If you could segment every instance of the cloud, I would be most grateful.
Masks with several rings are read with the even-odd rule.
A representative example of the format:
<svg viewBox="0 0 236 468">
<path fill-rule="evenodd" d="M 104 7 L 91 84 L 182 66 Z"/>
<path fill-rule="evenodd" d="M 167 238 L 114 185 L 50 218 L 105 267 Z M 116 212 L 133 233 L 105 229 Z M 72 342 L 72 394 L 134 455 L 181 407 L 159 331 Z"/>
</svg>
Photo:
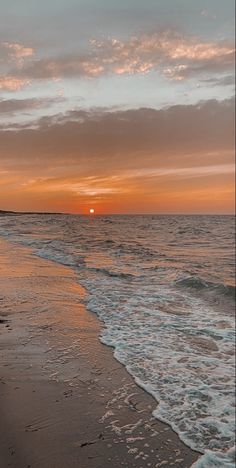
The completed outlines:
<svg viewBox="0 0 236 468">
<path fill-rule="evenodd" d="M 16 77 L 17 76 L 12 76 L 8 75 L 10 76 L 0 76 L 0 90 L 7 91 L 17 91 L 21 89 L 25 86 L 29 84 L 30 84 L 30 80 L 25 79 Z"/>
<path fill-rule="evenodd" d="M 17 66 L 17 68 L 21 68 L 23 66 L 24 62 L 33 57 L 35 53 L 34 49 L 32 47 L 28 47 L 24 45 L 19 43 L 1 42 L 0 43 L 0 65 L 5 67 L 8 66 L 12 66 L 12 63 L 13 64 Z"/>
<path fill-rule="evenodd" d="M 11 60 L 16 61 L 18 65 L 22 65 L 24 60 L 28 57 L 32 57 L 34 55 L 34 51 L 33 48 L 29 47 L 25 47 L 24 45 L 18 43 L 14 43 L 4 42 L 2 45 L 3 48 L 5 48 L 8 55 Z"/>
<path fill-rule="evenodd" d="M 186 36 L 172 30 L 167 30 L 160 32 L 132 37 L 126 41 L 122 41 L 115 38 L 100 40 L 95 39 L 91 40 L 89 49 L 82 54 L 81 53 L 44 59 L 33 57 L 33 49 L 28 48 L 18 49 L 13 44 L 9 50 L 13 50 L 14 56 L 18 59 L 33 58 L 22 63 L 20 67 L 9 70 L 9 76 L 14 76 L 18 79 L 29 80 L 35 80 L 82 77 L 93 78 L 109 74 L 123 75 L 128 74 L 146 74 L 155 70 L 170 80 L 183 80 L 197 75 L 214 73 L 226 71 L 232 68 L 234 64 L 234 44 L 229 41 L 203 41 L 194 36 Z"/>
<path fill-rule="evenodd" d="M 202 9 L 204 10 L 201 10 L 201 16 L 206 17 L 204 18 L 208 18 L 212 20 L 216 20 L 217 17 L 215 13 L 208 12 L 210 11 L 206 9 Z"/>
<path fill-rule="evenodd" d="M 233 123 L 234 107 L 234 99 L 219 102 L 214 100 L 199 103 L 195 105 L 180 105 L 158 110 L 150 109 L 141 109 L 124 111 L 95 109 L 90 111 L 80 110 L 43 118 L 34 124 L 34 128 L 17 128 L 11 131 L 1 130 L 0 134 L 1 144 L 0 157 L 2 169 L 7 171 L 12 169 L 37 172 L 40 177 L 49 172 L 58 174 L 63 173 L 91 176 L 95 173 L 104 175 L 119 171 L 149 168 L 165 168 L 198 167 L 232 163 L 232 155 L 234 151 L 234 127 Z"/>
<path fill-rule="evenodd" d="M 63 98 L 58 96 L 59 97 L 51 98 L 39 98 L 17 99 L 10 99 L 6 100 L 0 99 L 0 115 L 13 114 L 17 112 L 28 110 L 34 110 L 40 108 L 49 107 L 56 103 L 60 102 L 65 100 Z"/>
<path fill-rule="evenodd" d="M 30 79 L 18 75 L 19 71 L 27 60 L 33 57 L 34 53 L 33 48 L 24 46 L 23 44 L 18 43 L 2 42 L 0 45 L 0 90 L 7 91 L 17 91 L 25 86 L 30 84 Z M 14 66 L 17 68 L 13 68 L 13 73 L 9 73 L 9 70 Z"/>
<path fill-rule="evenodd" d="M 48 194 L 59 193 L 66 193 L 70 196 L 78 196 L 97 201 L 114 196 L 123 196 L 128 194 L 132 194 L 133 189 L 136 193 L 143 186 L 147 192 L 149 188 L 163 187 L 166 183 L 175 185 L 180 183 L 184 185 L 191 180 L 194 184 L 194 179 L 201 180 L 212 178 L 219 176 L 224 177 L 233 174 L 235 169 L 233 164 L 223 164 L 221 165 L 216 165 L 199 167 L 167 168 L 158 169 L 152 168 L 136 170 L 137 169 L 118 171 L 115 175 L 111 174 L 105 177 L 100 175 L 94 176 L 82 176 L 78 177 L 74 176 L 50 177 L 37 177 L 26 181 L 22 186 L 24 192 L 29 194 L 43 192 Z"/>
<path fill-rule="evenodd" d="M 213 77 L 200 80 L 205 84 L 209 84 L 209 86 L 230 86 L 235 85 L 235 76 L 233 75 L 227 75 L 219 78 Z"/>
</svg>

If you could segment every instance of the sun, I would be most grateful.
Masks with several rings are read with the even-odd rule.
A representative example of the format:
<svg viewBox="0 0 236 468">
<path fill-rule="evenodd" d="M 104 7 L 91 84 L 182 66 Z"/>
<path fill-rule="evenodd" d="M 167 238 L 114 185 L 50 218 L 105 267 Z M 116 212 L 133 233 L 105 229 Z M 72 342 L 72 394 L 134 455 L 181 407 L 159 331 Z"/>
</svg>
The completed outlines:
<svg viewBox="0 0 236 468">
<path fill-rule="evenodd" d="M 89 210 L 90 214 L 94 214 L 95 210 L 92 208 Z"/>
</svg>

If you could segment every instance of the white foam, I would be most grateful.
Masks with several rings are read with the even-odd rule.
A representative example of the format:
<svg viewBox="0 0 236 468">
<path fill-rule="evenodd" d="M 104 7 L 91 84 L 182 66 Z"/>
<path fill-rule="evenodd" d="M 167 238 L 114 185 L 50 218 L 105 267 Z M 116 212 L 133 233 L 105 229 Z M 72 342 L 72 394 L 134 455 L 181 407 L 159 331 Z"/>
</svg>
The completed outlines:
<svg viewBox="0 0 236 468">
<path fill-rule="evenodd" d="M 135 377 L 137 383 L 154 396 L 159 403 L 154 413 L 155 417 L 169 424 L 186 444 L 203 454 L 207 448 L 218 453 L 231 446 L 233 440 L 234 416 L 232 405 L 234 400 L 233 389 L 234 361 L 232 352 L 233 322 L 231 318 L 227 318 L 229 326 L 220 328 L 217 324 L 226 317 L 222 314 L 218 314 L 199 299 L 184 295 L 181 315 L 167 312 L 157 306 L 169 302 L 169 296 L 178 303 L 180 299 L 177 293 L 161 286 L 154 294 L 151 286 L 141 287 L 134 297 L 129 290 L 126 294 L 126 302 L 119 303 L 120 293 L 124 298 L 126 285 L 120 290 L 111 287 L 107 279 L 102 281 L 103 296 L 99 297 L 101 282 L 93 281 L 93 289 L 88 302 L 88 307 L 99 315 L 106 325 L 101 340 L 115 348 L 115 357 L 126 366 L 128 371 Z M 227 459 L 223 452 L 220 459 Z M 90 284 L 84 283 L 91 292 Z"/>
</svg>

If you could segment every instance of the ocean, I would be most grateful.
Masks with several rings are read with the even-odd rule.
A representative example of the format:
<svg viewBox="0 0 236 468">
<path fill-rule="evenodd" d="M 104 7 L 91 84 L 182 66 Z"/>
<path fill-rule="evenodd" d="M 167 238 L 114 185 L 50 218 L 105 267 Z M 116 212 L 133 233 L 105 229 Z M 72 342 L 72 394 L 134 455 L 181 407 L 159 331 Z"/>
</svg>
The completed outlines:
<svg viewBox="0 0 236 468">
<path fill-rule="evenodd" d="M 101 342 L 113 347 L 116 359 L 123 363 L 136 382 L 156 399 L 157 406 L 153 414 L 156 418 L 169 424 L 185 444 L 201 453 L 201 457 L 195 466 L 199 468 L 224 467 L 233 468 L 234 418 L 234 303 L 235 299 L 234 254 L 234 241 L 235 225 L 233 216 L 134 215 L 90 216 L 35 214 L 0 216 L 0 234 L 11 241 L 29 246 L 33 249 L 34 254 L 68 266 L 76 270 L 79 283 L 86 288 L 86 307 L 97 314 L 103 323 Z"/>
</svg>

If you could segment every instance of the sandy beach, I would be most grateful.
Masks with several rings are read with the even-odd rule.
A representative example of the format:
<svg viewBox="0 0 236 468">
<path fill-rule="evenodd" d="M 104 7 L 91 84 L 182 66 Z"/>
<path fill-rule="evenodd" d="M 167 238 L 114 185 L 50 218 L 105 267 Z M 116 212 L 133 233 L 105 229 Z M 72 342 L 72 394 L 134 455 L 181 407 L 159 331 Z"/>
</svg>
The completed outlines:
<svg viewBox="0 0 236 468">
<path fill-rule="evenodd" d="M 0 239 L 0 351 L 1 367 L 0 390 L 0 466 L 20 468 L 63 468 L 76 467 L 80 468 L 111 467 L 190 467 L 199 455 L 184 445 L 170 427 L 152 418 L 152 411 L 156 406 L 155 400 L 140 388 L 135 383 L 124 367 L 114 359 L 112 349 L 102 344 L 98 338 L 102 326 L 97 317 L 86 309 L 83 303 L 86 292 L 78 283 L 75 273 L 70 269 L 55 263 L 35 257 L 30 250 Z"/>
</svg>

